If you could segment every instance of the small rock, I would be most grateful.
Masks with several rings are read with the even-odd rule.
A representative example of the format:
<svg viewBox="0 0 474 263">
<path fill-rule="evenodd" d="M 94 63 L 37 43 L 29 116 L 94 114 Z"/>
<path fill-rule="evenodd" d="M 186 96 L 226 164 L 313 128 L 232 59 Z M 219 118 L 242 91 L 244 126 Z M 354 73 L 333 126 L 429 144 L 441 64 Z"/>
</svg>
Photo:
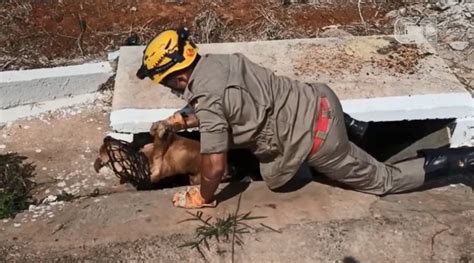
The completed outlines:
<svg viewBox="0 0 474 263">
<path fill-rule="evenodd" d="M 3 139 L 4 138 L 7 138 L 7 134 L 2 134 Z"/>
<path fill-rule="evenodd" d="M 6 145 L 2 144 L 1 146 L 0 144 L 0 149 L 2 150 L 6 148 Z"/>
<path fill-rule="evenodd" d="M 407 14 L 407 9 L 404 7 L 400 8 L 398 11 L 399 15 L 404 16 Z"/>
<path fill-rule="evenodd" d="M 452 49 L 459 51 L 461 51 L 467 48 L 469 44 L 469 42 L 465 41 L 452 41 L 454 42 L 450 42 L 449 45 Z"/>
<path fill-rule="evenodd" d="M 133 7 L 130 8 L 131 13 L 132 12 L 136 12 L 137 10 L 137 8 L 133 6 Z"/>
<path fill-rule="evenodd" d="M 102 201 L 99 199 L 94 199 L 94 203 L 95 201 L 96 203 Z"/>
<path fill-rule="evenodd" d="M 113 52 L 108 53 L 108 59 L 109 61 L 113 61 L 117 59 L 118 57 L 119 59 L 120 53 L 118 50 Z M 89 119 L 89 121 L 93 121 L 93 119 Z"/>
<path fill-rule="evenodd" d="M 62 181 L 58 183 L 57 186 L 63 188 L 67 185 L 66 184 L 64 181 Z"/>
<path fill-rule="evenodd" d="M 9 221 L 9 219 L 3 219 L 2 222 L 4 223 L 8 223 Z"/>
<path fill-rule="evenodd" d="M 19 223 L 14 223 L 14 227 L 18 228 L 19 227 L 22 225 Z"/>
<path fill-rule="evenodd" d="M 385 14 L 385 18 L 396 18 L 398 15 L 398 10 L 393 10 Z"/>
<path fill-rule="evenodd" d="M 45 171 L 47 170 L 47 167 L 42 167 L 42 170 Z"/>
<path fill-rule="evenodd" d="M 49 195 L 48 197 L 44 199 L 43 203 L 49 203 L 53 202 L 57 200 L 57 196 L 53 195 Z"/>
<path fill-rule="evenodd" d="M 43 151 L 40 149 L 36 149 L 35 152 L 37 153 L 41 153 Z"/>
<path fill-rule="evenodd" d="M 90 192 L 90 196 L 92 197 L 96 197 L 100 194 L 100 190 L 97 188 L 95 188 L 91 194 Z"/>
<path fill-rule="evenodd" d="M 50 192 L 49 188 L 48 190 L 47 188 L 44 193 L 47 194 L 51 193 Z"/>
<path fill-rule="evenodd" d="M 30 205 L 28 209 L 30 212 L 35 211 L 36 210 L 36 206 L 34 205 Z"/>
<path fill-rule="evenodd" d="M 28 128 L 29 130 L 30 126 L 26 125 L 22 127 L 24 128 L 23 129 L 27 130 Z"/>
</svg>

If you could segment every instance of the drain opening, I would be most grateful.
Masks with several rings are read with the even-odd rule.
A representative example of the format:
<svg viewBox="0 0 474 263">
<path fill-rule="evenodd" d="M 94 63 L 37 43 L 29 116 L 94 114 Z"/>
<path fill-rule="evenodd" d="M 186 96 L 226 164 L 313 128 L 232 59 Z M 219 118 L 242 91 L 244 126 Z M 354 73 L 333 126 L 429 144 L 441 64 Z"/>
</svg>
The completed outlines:
<svg viewBox="0 0 474 263">
<path fill-rule="evenodd" d="M 408 158 L 416 156 L 418 150 L 429 148 L 449 147 L 449 139 L 455 124 L 455 119 L 438 119 L 436 120 L 398 121 L 388 122 L 370 122 L 367 130 L 363 138 L 352 136 L 349 132 L 349 139 L 361 148 L 366 151 L 379 161 L 391 163 Z M 223 182 L 247 181 L 262 181 L 259 169 L 259 164 L 257 159 L 249 150 L 243 149 L 233 149 L 228 152 L 228 170 L 225 177 L 223 178 Z M 166 178 L 153 185 L 152 189 L 161 189 L 189 185 L 189 175 L 184 174 Z M 134 150 L 138 151 L 145 145 L 153 142 L 153 137 L 148 133 L 139 133 L 133 135 L 133 140 L 131 144 Z M 191 139 L 199 141 L 201 136 L 197 130 L 190 132 L 179 132 L 178 135 Z"/>
</svg>

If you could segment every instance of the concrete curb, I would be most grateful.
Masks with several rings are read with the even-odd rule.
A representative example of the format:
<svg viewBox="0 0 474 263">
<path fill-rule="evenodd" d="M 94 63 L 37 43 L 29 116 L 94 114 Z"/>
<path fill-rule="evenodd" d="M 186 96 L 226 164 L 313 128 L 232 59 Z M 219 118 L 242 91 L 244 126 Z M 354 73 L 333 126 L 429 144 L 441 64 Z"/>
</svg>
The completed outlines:
<svg viewBox="0 0 474 263">
<path fill-rule="evenodd" d="M 29 105 L 24 105 L 6 109 L 0 109 L 0 124 L 14 121 L 23 118 L 35 116 L 48 112 L 51 112 L 65 107 L 69 107 L 74 105 L 92 103 L 97 97 L 97 93 L 89 93 L 70 97 L 57 99 Z"/>
<path fill-rule="evenodd" d="M 96 63 L 89 63 L 78 65 L 50 68 L 46 68 L 27 70 L 0 72 L 0 109 L 7 109 L 18 106 L 73 96 L 95 92 L 102 83 L 106 82 L 109 77 L 113 74 L 113 70 L 109 62 L 100 62 Z"/>
<path fill-rule="evenodd" d="M 470 95 L 467 93 L 452 93 L 406 96 L 399 96 L 358 99 L 341 100 L 344 111 L 349 114 L 354 118 L 365 121 L 375 121 L 373 122 L 385 121 L 418 120 L 429 119 L 464 118 L 474 116 L 473 109 L 473 101 Z M 153 122 L 165 119 L 170 116 L 180 108 L 142 109 L 123 109 L 115 110 L 111 112 L 110 119 L 112 130 L 120 132 L 131 133 L 147 132 L 151 126 Z"/>
</svg>

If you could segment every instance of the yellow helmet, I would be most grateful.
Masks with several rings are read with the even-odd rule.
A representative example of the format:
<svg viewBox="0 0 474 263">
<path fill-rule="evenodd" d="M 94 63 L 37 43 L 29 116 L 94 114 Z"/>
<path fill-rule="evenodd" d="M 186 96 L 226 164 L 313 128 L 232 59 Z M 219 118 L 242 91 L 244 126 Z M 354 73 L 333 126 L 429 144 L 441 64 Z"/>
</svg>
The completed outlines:
<svg viewBox="0 0 474 263">
<path fill-rule="evenodd" d="M 157 83 L 160 83 L 165 77 L 174 72 L 184 69 L 192 64 L 198 55 L 198 48 L 188 39 L 189 33 L 188 29 L 184 27 L 177 30 L 168 30 L 164 31 L 154 38 L 146 47 L 144 51 L 142 64 L 136 75 L 141 79 L 148 77 Z"/>
</svg>

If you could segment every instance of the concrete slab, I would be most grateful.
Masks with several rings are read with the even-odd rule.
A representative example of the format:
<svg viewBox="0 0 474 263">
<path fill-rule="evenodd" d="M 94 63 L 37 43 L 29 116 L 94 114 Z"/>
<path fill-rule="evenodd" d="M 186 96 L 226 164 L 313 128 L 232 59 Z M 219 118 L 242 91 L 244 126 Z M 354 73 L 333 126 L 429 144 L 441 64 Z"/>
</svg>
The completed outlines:
<svg viewBox="0 0 474 263">
<path fill-rule="evenodd" d="M 443 61 L 429 44 L 421 44 L 417 46 L 406 46 L 399 44 L 390 36 L 371 36 L 367 37 L 323 38 L 231 43 L 207 44 L 199 45 L 201 53 L 230 53 L 241 52 L 259 64 L 273 69 L 276 73 L 308 82 L 327 82 L 342 99 L 344 110 L 359 119 L 369 121 L 386 121 L 464 117 L 469 116 L 472 102 L 471 96 L 463 87 Z M 167 89 L 148 80 L 140 80 L 134 75 L 139 66 L 144 47 L 121 47 L 120 53 L 111 118 L 111 125 L 114 130 L 121 132 L 147 132 L 152 122 L 165 118 L 184 105 L 183 101 L 171 94 Z"/>
<path fill-rule="evenodd" d="M 0 109 L 6 109 L 18 106 L 46 101 L 78 95 L 95 92 L 101 84 L 105 83 L 113 73 L 112 67 L 109 62 L 100 62 L 98 63 L 88 63 L 79 65 L 49 68 L 45 68 L 28 70 L 8 71 L 0 72 Z"/>
<path fill-rule="evenodd" d="M 246 222 L 252 227 L 251 232 L 243 236 L 244 246 L 235 246 L 235 262 L 281 262 L 291 260 L 299 262 L 340 262 L 346 257 L 351 257 L 361 262 L 435 262 L 439 261 L 456 262 L 464 257 L 473 258 L 474 229 L 465 226 L 474 224 L 474 196 L 469 188 L 460 186 L 402 195 L 397 195 L 380 198 L 312 182 L 295 192 L 285 193 L 276 193 L 269 191 L 262 181 L 252 184 L 243 191 L 239 212 L 244 213 L 251 211 L 254 216 L 267 217 Z M 0 256 L 10 261 L 52 261 L 57 258 L 79 261 L 94 258 L 125 261 L 204 262 L 197 251 L 189 248 L 178 247 L 191 239 L 198 222 L 179 222 L 190 217 L 186 210 L 173 208 L 171 204 L 171 196 L 177 188 L 157 191 L 141 192 L 128 192 L 82 199 L 55 205 L 48 210 L 53 217 L 46 215 L 34 217 L 35 211 L 45 207 L 36 207 L 0 224 Z M 231 242 L 218 243 L 213 239 L 210 243 L 210 252 L 203 248 L 208 262 L 231 262 Z M 237 206 L 239 190 L 232 197 L 220 203 L 216 209 L 203 209 L 204 216 L 223 218 L 234 212 Z M 264 227 L 260 223 L 275 229 L 278 233 Z"/>
</svg>

